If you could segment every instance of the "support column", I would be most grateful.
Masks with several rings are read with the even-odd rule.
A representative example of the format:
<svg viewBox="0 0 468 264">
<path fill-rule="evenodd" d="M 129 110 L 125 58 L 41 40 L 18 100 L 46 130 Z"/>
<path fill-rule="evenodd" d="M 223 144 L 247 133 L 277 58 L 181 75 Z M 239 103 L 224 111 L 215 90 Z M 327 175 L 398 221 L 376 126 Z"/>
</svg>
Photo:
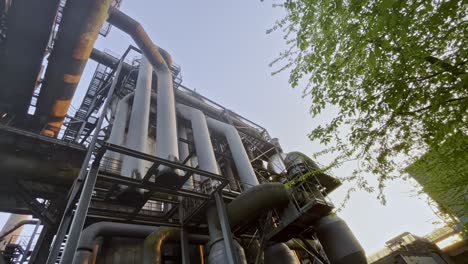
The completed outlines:
<svg viewBox="0 0 468 264">
<path fill-rule="evenodd" d="M 54 237 L 55 233 L 57 229 L 56 227 L 50 227 L 46 225 L 44 225 L 40 235 L 39 236 L 38 240 L 29 260 L 29 263 L 40 264 L 47 263 L 45 262 L 49 263 L 48 257 L 49 253 L 50 246 Z M 56 254 L 55 259 L 56 260 L 49 262 L 55 264 L 57 259 L 57 255 Z"/>
<path fill-rule="evenodd" d="M 101 114 L 98 120 L 85 157 L 82 166 L 78 179 L 85 179 L 84 185 L 78 203 L 70 228 L 68 239 L 61 259 L 60 264 L 68 264 L 72 263 L 87 213 L 96 181 L 99 168 L 99 164 L 101 156 L 96 157 L 89 171 L 87 170 L 102 126 L 105 114 Z M 113 96 L 123 64 L 123 57 L 119 63 L 114 79 L 107 95 L 106 100 L 103 105 L 103 113 L 105 113 L 108 108 L 112 96 Z M 129 50 L 122 56 L 125 57 Z"/>
</svg>

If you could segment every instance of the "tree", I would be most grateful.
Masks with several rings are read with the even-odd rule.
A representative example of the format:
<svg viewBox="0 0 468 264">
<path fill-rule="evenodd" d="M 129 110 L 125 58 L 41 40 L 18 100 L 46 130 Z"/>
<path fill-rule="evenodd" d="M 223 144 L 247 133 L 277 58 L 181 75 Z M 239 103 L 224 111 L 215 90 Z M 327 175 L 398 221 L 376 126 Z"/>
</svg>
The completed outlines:
<svg viewBox="0 0 468 264">
<path fill-rule="evenodd" d="M 329 107 L 337 108 L 339 113 L 324 125 L 319 125 L 312 130 L 308 137 L 325 145 L 326 149 L 317 154 L 332 153 L 337 156 L 330 167 L 339 166 L 349 160 L 358 160 L 359 166 L 348 179 L 357 181 L 360 188 L 373 191 L 361 174 L 365 172 L 377 175 L 379 182 L 379 197 L 383 199 L 382 190 L 387 179 L 401 176 L 402 166 L 395 160 L 402 159 L 414 160 L 429 148 L 438 146 L 454 135 L 466 135 L 468 131 L 468 76 L 467 72 L 468 52 L 468 4 L 465 0 L 288 0 L 282 5 L 287 11 L 286 17 L 278 21 L 269 32 L 280 30 L 284 32 L 288 48 L 271 64 L 280 66 L 275 73 L 290 70 L 290 84 L 294 87 L 305 85 L 303 95 L 311 99 L 310 115 L 316 117 Z"/>
<path fill-rule="evenodd" d="M 468 136 L 456 135 L 446 140 L 442 145 L 430 149 L 417 160 L 405 169 L 411 176 L 419 182 L 422 187 L 422 191 L 434 200 L 438 205 L 440 212 L 451 217 L 456 217 L 463 225 L 466 233 L 468 230 Z"/>
</svg>

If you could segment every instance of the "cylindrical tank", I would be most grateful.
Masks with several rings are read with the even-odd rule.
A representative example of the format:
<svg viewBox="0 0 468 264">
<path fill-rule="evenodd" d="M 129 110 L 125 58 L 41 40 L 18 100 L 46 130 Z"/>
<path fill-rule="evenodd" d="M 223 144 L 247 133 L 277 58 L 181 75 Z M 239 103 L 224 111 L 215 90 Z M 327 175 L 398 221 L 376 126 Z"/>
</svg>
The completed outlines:
<svg viewBox="0 0 468 264">
<path fill-rule="evenodd" d="M 213 264 L 219 264 L 226 263 L 226 257 L 225 246 L 223 240 L 219 240 L 213 243 L 211 247 L 208 259 L 208 263 Z M 239 243 L 235 240 L 233 240 L 233 243 L 237 259 L 237 263 L 242 264 L 247 264 L 244 250 Z"/>
<path fill-rule="evenodd" d="M 363 249 L 345 222 L 339 216 L 327 216 L 321 219 L 320 219 L 317 225 L 316 230 L 318 238 L 331 264 L 367 264 L 365 253 Z"/>
<path fill-rule="evenodd" d="M 270 246 L 265 249 L 264 254 L 264 263 L 267 264 L 296 264 L 300 263 L 298 259 L 295 255 L 293 251 L 284 243 L 278 243 Z"/>
</svg>

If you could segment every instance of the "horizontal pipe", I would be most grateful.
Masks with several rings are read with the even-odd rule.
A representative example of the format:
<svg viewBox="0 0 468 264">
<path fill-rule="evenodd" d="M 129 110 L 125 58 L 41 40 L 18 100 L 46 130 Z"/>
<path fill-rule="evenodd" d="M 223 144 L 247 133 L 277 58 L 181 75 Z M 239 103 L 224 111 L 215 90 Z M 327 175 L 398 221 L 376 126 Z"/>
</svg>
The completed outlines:
<svg viewBox="0 0 468 264">
<path fill-rule="evenodd" d="M 156 231 L 154 230 L 165 229 L 159 227 L 143 225 L 108 222 L 98 222 L 87 227 L 82 232 L 75 257 L 74 263 L 79 264 L 87 263 L 88 259 L 95 253 L 96 247 L 96 242 L 99 242 L 98 237 L 121 237 L 144 238 Z M 203 244 L 209 241 L 209 237 L 208 236 L 193 234 L 189 234 L 188 238 L 191 243 L 199 244 Z M 171 237 L 166 241 L 179 241 L 180 237 Z"/>
</svg>

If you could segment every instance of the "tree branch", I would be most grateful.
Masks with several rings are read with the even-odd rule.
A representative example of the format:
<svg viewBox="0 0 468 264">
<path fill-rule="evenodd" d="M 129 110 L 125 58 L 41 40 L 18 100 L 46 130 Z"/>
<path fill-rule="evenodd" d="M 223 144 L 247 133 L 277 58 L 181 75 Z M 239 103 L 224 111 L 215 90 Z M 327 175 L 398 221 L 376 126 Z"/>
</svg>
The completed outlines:
<svg viewBox="0 0 468 264">
<path fill-rule="evenodd" d="M 436 64 L 438 65 L 444 70 L 451 73 L 455 76 L 458 76 L 462 74 L 465 74 L 466 72 L 451 64 L 433 56 L 428 56 L 424 58 L 426 61 L 432 64 Z"/>
</svg>

